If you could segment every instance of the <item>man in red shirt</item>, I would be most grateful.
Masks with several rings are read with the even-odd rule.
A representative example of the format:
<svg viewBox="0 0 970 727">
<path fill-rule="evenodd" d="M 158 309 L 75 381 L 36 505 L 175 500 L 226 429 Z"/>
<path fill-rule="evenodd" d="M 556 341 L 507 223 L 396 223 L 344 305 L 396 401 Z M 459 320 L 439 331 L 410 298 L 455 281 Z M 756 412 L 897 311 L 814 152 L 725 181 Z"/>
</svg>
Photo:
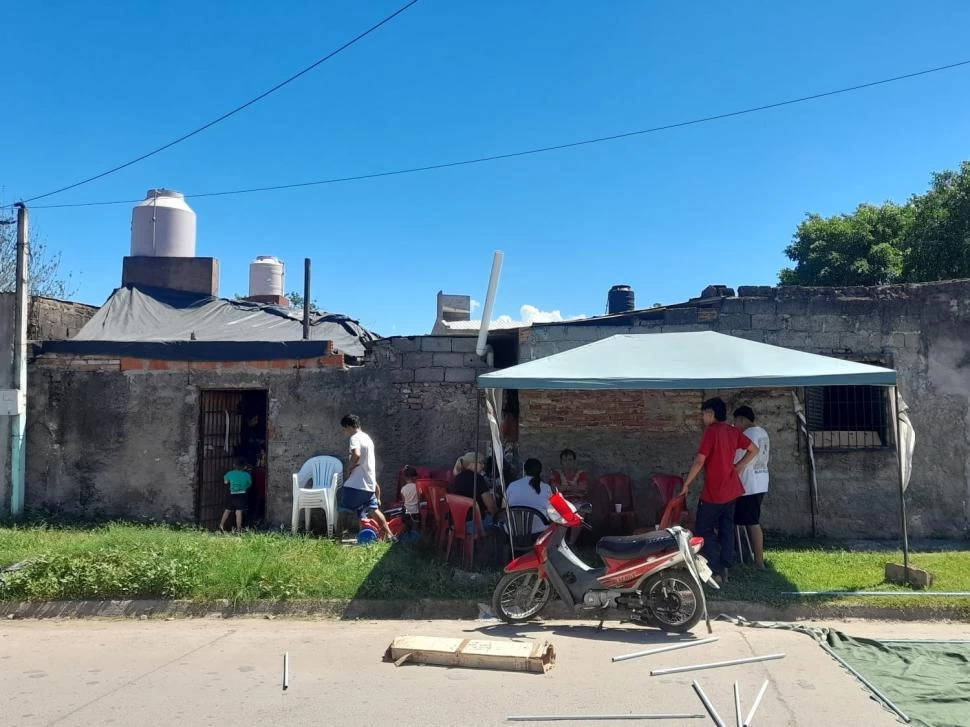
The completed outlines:
<svg viewBox="0 0 970 727">
<path fill-rule="evenodd" d="M 705 482 L 698 506 L 696 520 L 696 534 L 704 538 L 703 554 L 715 572 L 720 574 L 722 581 L 726 581 L 728 569 L 734 565 L 734 515 L 735 501 L 745 493 L 739 475 L 758 455 L 758 447 L 739 430 L 727 424 L 727 406 L 721 398 L 711 398 L 702 404 L 702 417 L 705 427 L 699 449 L 680 494 L 686 495 L 691 485 L 703 470 L 705 474 Z M 734 460 L 737 450 L 746 450 L 745 456 L 735 465 Z"/>
</svg>

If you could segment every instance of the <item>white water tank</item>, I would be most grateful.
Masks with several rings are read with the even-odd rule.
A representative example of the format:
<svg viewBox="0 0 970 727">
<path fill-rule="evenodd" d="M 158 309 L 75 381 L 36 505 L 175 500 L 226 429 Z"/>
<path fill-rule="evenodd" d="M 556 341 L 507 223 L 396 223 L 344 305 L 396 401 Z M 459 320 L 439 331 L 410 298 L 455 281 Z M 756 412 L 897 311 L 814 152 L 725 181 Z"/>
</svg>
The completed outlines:
<svg viewBox="0 0 970 727">
<path fill-rule="evenodd" d="M 284 283 L 284 262 L 274 256 L 259 256 L 250 264 L 249 275 L 249 296 L 268 296 L 283 297 Z"/>
<path fill-rule="evenodd" d="M 195 257 L 196 247 L 196 215 L 185 201 L 183 194 L 169 189 L 153 189 L 147 191 L 146 198 L 135 206 L 132 212 L 131 231 L 131 256 L 158 257 Z"/>
</svg>

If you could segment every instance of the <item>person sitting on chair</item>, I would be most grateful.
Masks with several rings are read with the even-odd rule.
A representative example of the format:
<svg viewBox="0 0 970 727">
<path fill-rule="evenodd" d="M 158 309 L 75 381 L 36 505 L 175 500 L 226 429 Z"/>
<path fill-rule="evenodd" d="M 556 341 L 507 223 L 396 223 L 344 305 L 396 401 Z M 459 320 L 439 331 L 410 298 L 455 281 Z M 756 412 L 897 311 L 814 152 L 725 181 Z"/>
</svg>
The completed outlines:
<svg viewBox="0 0 970 727">
<path fill-rule="evenodd" d="M 587 473 L 583 470 L 576 467 L 576 454 L 573 450 L 566 448 L 560 454 L 560 468 L 554 469 L 550 478 L 550 484 L 557 489 L 567 499 L 573 501 L 585 501 L 587 497 L 589 481 Z"/>
<path fill-rule="evenodd" d="M 549 500 L 556 492 L 548 484 L 541 481 L 542 465 L 538 459 L 530 458 L 524 464 L 525 477 L 517 480 L 508 486 L 507 495 L 509 507 L 528 507 L 536 510 L 546 516 Z M 546 526 L 536 517 L 533 521 L 533 533 L 542 532 Z"/>
</svg>

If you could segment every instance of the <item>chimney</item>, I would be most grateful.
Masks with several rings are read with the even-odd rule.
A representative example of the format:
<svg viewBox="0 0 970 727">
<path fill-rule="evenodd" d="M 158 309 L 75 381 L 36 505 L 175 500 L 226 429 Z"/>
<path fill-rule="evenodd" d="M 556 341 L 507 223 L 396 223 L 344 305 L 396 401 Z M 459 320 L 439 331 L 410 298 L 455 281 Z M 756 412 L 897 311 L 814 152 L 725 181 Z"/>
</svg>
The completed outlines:
<svg viewBox="0 0 970 727">
<path fill-rule="evenodd" d="M 447 322 L 470 321 L 471 304 L 471 300 L 470 296 L 464 295 L 449 295 L 439 291 L 437 295 L 437 320 Z"/>
</svg>

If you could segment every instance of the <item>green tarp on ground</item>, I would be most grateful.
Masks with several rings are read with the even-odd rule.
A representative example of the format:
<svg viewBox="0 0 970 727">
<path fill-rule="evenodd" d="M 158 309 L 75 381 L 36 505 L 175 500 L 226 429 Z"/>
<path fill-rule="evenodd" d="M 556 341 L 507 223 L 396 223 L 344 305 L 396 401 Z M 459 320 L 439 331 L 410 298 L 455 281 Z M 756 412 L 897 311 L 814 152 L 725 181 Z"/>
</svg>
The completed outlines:
<svg viewBox="0 0 970 727">
<path fill-rule="evenodd" d="M 921 727 L 970 727 L 970 643 L 882 642 L 869 639 L 856 639 L 837 631 L 828 631 L 825 638 L 831 649 L 869 681 L 911 719 L 911 724 Z"/>
<path fill-rule="evenodd" d="M 851 637 L 837 630 L 796 623 L 774 622 L 750 622 L 743 618 L 721 614 L 717 619 L 748 627 L 789 630 L 807 635 L 826 645 L 884 695 L 918 727 L 970 727 L 970 641 L 935 642 L 925 641 L 883 641 Z M 859 681 L 860 689 L 867 688 Z"/>
</svg>

